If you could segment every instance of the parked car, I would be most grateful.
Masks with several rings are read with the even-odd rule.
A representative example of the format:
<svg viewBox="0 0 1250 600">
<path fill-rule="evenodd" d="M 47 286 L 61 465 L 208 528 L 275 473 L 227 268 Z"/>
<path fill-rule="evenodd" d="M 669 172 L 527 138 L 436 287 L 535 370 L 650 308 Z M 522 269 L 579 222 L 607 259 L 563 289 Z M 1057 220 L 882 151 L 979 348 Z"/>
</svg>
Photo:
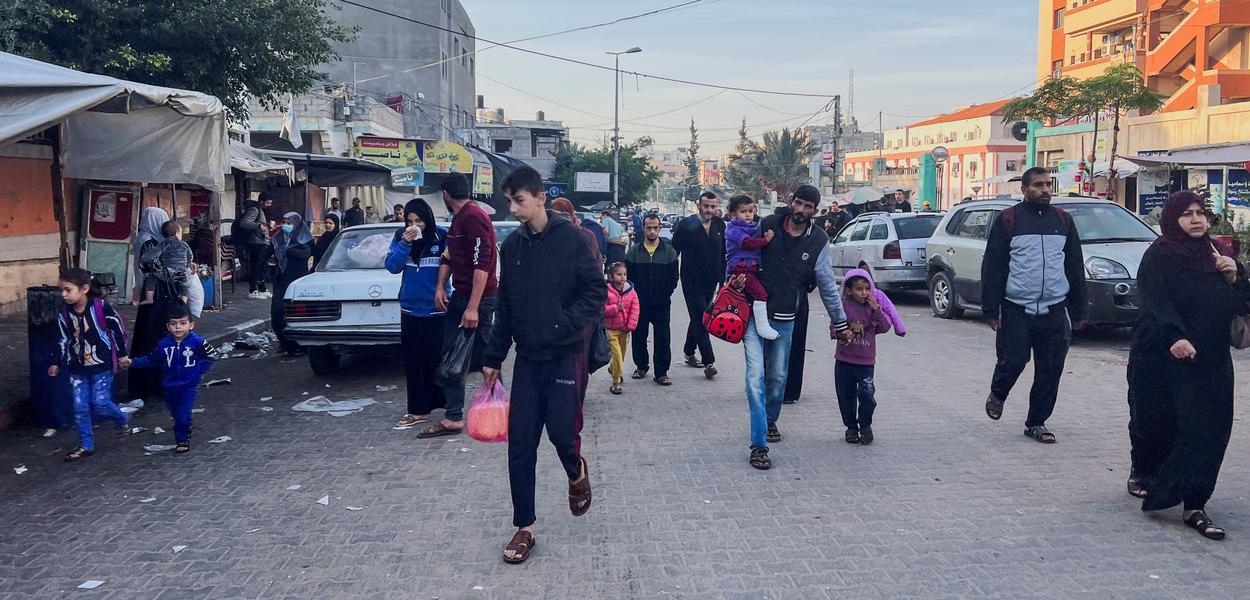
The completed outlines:
<svg viewBox="0 0 1250 600">
<path fill-rule="evenodd" d="M 1142 255 L 1157 236 L 1156 232 L 1129 211 L 1114 202 L 1088 197 L 1053 198 L 1052 203 L 1073 216 L 1081 242 L 1085 262 L 1089 324 L 1105 326 L 1128 326 L 1136 321 L 1139 311 L 1136 277 Z M 1019 196 L 962 203 L 951 210 L 927 243 L 928 292 L 933 313 L 941 318 L 958 318 L 966 309 L 979 310 L 981 299 L 981 266 L 989 230 L 1001 211 L 1021 201 Z"/>
<path fill-rule="evenodd" d="M 861 214 L 848 223 L 831 242 L 830 252 L 836 275 L 840 281 L 850 270 L 861 268 L 870 271 L 877 286 L 886 289 L 923 289 L 926 284 L 926 242 L 944 216 L 939 213 L 892 213 L 876 212 Z"/>
</svg>

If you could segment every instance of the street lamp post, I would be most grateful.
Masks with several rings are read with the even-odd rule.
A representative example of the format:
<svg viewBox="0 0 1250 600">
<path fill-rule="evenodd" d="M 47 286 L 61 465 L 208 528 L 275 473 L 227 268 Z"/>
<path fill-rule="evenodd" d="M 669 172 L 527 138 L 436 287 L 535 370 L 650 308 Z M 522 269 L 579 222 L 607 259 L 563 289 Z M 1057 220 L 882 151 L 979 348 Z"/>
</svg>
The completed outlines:
<svg viewBox="0 0 1250 600">
<path fill-rule="evenodd" d="M 607 52 L 615 57 L 614 80 L 614 114 L 613 145 L 613 173 L 612 177 L 613 199 L 613 205 L 619 207 L 619 84 L 619 55 L 624 54 L 638 53 L 642 51 L 640 47 L 633 47 L 625 51 L 619 52 Z"/>
</svg>

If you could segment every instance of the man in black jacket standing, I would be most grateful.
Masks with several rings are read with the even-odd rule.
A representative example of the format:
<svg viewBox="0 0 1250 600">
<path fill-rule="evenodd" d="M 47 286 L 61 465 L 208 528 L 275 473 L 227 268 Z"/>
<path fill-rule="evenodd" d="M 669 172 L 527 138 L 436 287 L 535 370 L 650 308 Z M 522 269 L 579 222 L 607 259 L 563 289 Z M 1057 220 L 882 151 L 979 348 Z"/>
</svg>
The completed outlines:
<svg viewBox="0 0 1250 600">
<path fill-rule="evenodd" d="M 981 276 L 983 313 L 997 334 L 996 346 L 998 358 L 985 408 L 990 419 L 1000 420 L 1006 398 L 1032 356 L 1035 364 L 1035 372 L 1024 434 L 1042 443 L 1055 443 L 1056 437 L 1044 426 L 1054 408 L 1073 328 L 1082 329 L 1086 306 L 1086 296 L 1083 254 L 1075 222 L 1068 213 L 1050 204 L 1052 184 L 1050 173 L 1044 168 L 1034 167 L 1024 173 L 1022 179 L 1024 201 L 1003 211 L 992 225 L 988 235 Z"/>
<path fill-rule="evenodd" d="M 242 247 L 248 271 L 249 298 L 258 299 L 269 299 L 273 295 L 267 291 L 265 279 L 266 271 L 264 256 L 270 242 L 268 222 L 263 204 L 272 202 L 269 192 L 262 192 L 256 201 L 248 200 L 244 202 L 244 214 L 238 220 L 239 238 L 233 240 L 237 247 Z"/>
<path fill-rule="evenodd" d="M 590 508 L 591 492 L 586 462 L 575 447 L 579 382 L 589 375 L 579 358 L 583 348 L 582 331 L 602 314 L 607 291 L 602 274 L 581 231 L 564 216 L 546 210 L 542 175 L 527 166 L 514 170 L 501 185 L 512 213 L 522 225 L 503 242 L 500 258 L 501 270 L 498 290 L 495 322 L 483 356 L 484 387 L 493 387 L 511 344 L 517 342 L 508 425 L 508 466 L 516 532 L 504 552 L 504 561 L 517 564 L 527 559 L 534 546 L 535 500 L 535 474 L 537 451 L 544 426 L 568 477 L 570 510 L 574 516 L 581 516 Z"/>
<path fill-rule="evenodd" d="M 625 262 L 630 281 L 634 284 L 639 299 L 640 311 L 638 325 L 634 332 L 632 343 L 632 353 L 636 369 L 632 375 L 632 379 L 643 379 L 650 368 L 647 346 L 649 328 L 654 329 L 654 381 L 661 386 L 669 386 L 672 382 L 668 374 L 671 363 L 671 297 L 678 284 L 678 253 L 660 237 L 661 221 L 656 214 L 648 214 L 643 219 L 644 238 L 642 243 L 635 244 L 626 254 Z"/>
<path fill-rule="evenodd" d="M 709 335 L 702 323 L 703 312 L 711 303 L 726 270 L 725 255 L 725 222 L 716 216 L 720 201 L 714 193 L 708 191 L 701 194 L 697 207 L 698 212 L 679 221 L 673 232 L 672 246 L 680 255 L 680 278 L 683 294 L 690 320 L 683 349 L 686 365 L 696 368 L 703 368 L 707 378 L 711 379 L 718 373 L 714 365 L 715 357 Z M 694 356 L 697 347 L 701 361 Z"/>
</svg>

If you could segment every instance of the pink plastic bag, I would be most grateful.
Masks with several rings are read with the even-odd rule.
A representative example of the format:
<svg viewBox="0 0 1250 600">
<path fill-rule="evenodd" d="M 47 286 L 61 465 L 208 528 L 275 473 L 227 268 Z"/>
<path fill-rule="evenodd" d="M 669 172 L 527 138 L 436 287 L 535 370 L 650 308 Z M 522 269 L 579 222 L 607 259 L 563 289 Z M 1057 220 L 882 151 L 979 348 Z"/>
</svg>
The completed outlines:
<svg viewBox="0 0 1250 600">
<path fill-rule="evenodd" d="M 467 433 L 473 439 L 484 442 L 503 442 L 508 440 L 509 397 L 501 382 L 497 378 L 492 388 L 480 387 L 473 398 L 473 404 L 467 415 Z"/>
</svg>

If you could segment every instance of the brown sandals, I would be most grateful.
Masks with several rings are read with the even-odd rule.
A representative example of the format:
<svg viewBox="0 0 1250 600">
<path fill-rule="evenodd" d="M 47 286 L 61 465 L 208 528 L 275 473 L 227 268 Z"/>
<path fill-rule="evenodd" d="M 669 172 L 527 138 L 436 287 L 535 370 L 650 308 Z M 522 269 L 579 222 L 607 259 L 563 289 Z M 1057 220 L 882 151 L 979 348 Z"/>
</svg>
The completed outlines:
<svg viewBox="0 0 1250 600">
<path fill-rule="evenodd" d="M 505 553 L 502 558 L 506 563 L 513 564 L 519 564 L 527 560 L 530 554 L 536 545 L 536 541 L 534 537 L 530 532 L 523 530 L 518 530 L 509 543 L 505 548 Z M 506 553 L 510 551 L 514 553 L 510 558 Z"/>
<path fill-rule="evenodd" d="M 581 478 L 580 482 L 570 482 L 569 487 L 569 502 L 571 513 L 575 516 L 581 516 L 585 514 L 590 507 L 592 500 L 592 493 L 589 478 L 588 466 L 584 458 L 579 457 L 581 468 Z"/>
</svg>

